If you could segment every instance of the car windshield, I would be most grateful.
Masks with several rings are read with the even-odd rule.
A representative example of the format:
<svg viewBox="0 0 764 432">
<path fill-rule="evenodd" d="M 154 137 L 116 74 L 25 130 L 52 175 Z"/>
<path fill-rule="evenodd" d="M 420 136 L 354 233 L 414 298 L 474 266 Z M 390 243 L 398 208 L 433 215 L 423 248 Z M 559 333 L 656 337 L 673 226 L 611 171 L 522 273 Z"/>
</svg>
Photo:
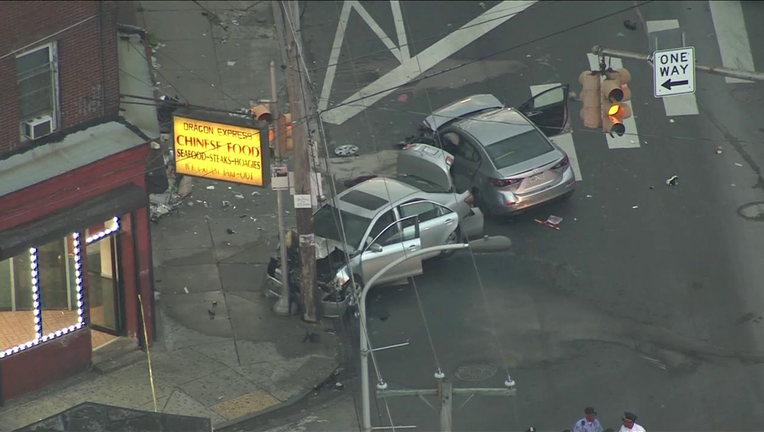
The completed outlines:
<svg viewBox="0 0 764 432">
<path fill-rule="evenodd" d="M 441 186 L 429 180 L 415 176 L 403 174 L 398 174 L 395 178 L 403 183 L 404 183 L 419 189 L 427 193 L 446 193 L 450 191 L 446 190 Z"/>
<path fill-rule="evenodd" d="M 497 169 L 503 168 L 524 162 L 554 150 L 552 146 L 542 134 L 535 129 L 530 131 L 499 141 L 485 147 L 489 156 L 494 163 Z"/>
<path fill-rule="evenodd" d="M 314 215 L 314 232 L 316 236 L 342 242 L 342 238 L 339 229 L 339 221 L 335 221 L 335 217 L 337 209 L 332 206 L 327 204 L 317 211 Z M 345 231 L 347 243 L 354 249 L 360 245 L 362 238 L 371 222 L 371 220 L 345 211 L 339 211 Z"/>
</svg>

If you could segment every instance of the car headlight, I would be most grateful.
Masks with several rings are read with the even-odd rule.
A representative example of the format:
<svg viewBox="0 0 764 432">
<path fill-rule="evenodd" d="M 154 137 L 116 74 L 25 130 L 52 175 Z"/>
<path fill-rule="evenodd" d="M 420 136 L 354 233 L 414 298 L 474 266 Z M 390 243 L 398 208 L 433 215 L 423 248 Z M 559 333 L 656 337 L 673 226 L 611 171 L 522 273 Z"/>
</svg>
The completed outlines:
<svg viewBox="0 0 764 432">
<path fill-rule="evenodd" d="M 338 290 L 344 287 L 350 280 L 350 274 L 347 266 L 343 266 L 342 268 L 338 270 L 331 284 Z"/>
</svg>

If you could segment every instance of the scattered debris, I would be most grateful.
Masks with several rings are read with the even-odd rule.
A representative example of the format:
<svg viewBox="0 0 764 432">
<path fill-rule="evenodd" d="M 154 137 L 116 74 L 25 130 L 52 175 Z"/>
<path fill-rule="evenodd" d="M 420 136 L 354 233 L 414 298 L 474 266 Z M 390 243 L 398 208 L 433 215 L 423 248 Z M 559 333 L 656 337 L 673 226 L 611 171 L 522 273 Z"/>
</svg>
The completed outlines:
<svg viewBox="0 0 764 432">
<path fill-rule="evenodd" d="M 215 186 L 211 185 L 209 186 L 207 186 L 206 189 L 209 190 L 214 190 L 215 188 Z"/>
<path fill-rule="evenodd" d="M 306 333 L 303 339 L 303 343 L 307 341 L 314 343 L 320 342 L 320 335 L 315 333 L 313 333 L 306 329 Z"/>
<path fill-rule="evenodd" d="M 723 152 L 723 147 L 721 146 L 717 146 L 716 150 L 716 154 L 722 154 Z"/>
<path fill-rule="evenodd" d="M 560 230 L 561 228 L 555 224 L 551 223 L 548 221 L 542 221 L 538 219 L 534 219 L 535 222 L 548 227 L 556 230 Z"/>
<path fill-rule="evenodd" d="M 213 301 L 212 304 L 213 306 L 217 306 L 218 301 L 217 303 L 217 301 Z"/>
<path fill-rule="evenodd" d="M 235 196 L 235 198 L 240 199 L 244 199 L 244 196 L 241 194 L 237 194 L 233 196 Z"/>
<path fill-rule="evenodd" d="M 245 214 L 243 214 L 239 216 L 239 218 L 243 218 L 242 219 L 247 217 L 247 215 Z"/>
<path fill-rule="evenodd" d="M 736 162 L 736 163 L 733 164 L 738 167 L 743 167 L 743 165 L 741 164 Z"/>
<path fill-rule="evenodd" d="M 258 221 L 257 220 L 257 218 L 255 218 L 251 216 L 250 215 L 250 219 L 254 222 Z"/>
<path fill-rule="evenodd" d="M 674 119 L 669 119 L 670 123 L 675 123 Z"/>
<path fill-rule="evenodd" d="M 625 34 L 621 33 L 623 32 L 619 32 L 615 35 L 618 37 L 625 37 Z"/>
<path fill-rule="evenodd" d="M 403 103 L 407 102 L 408 98 L 408 95 L 406 94 L 401 94 L 397 99 L 398 102 Z"/>
<path fill-rule="evenodd" d="M 482 9 L 486 9 L 486 6 L 484 2 L 479 2 L 478 4 Z"/>
<path fill-rule="evenodd" d="M 156 150 L 160 149 L 160 144 L 155 141 L 152 141 L 151 144 L 151 148 Z"/>
<path fill-rule="evenodd" d="M 156 301 L 159 301 L 161 296 L 161 292 L 155 291 L 153 292 L 154 296 L 154 300 Z"/>
<path fill-rule="evenodd" d="M 564 219 L 562 218 L 554 215 L 550 215 L 547 220 L 546 222 L 547 222 L 553 225 L 559 225 L 559 223 Z"/>
<path fill-rule="evenodd" d="M 210 208 L 211 206 L 207 201 L 203 201 L 203 203 L 205 207 L 206 208 Z"/>
<path fill-rule="evenodd" d="M 225 200 L 224 199 L 221 203 L 223 208 L 231 207 L 230 206 L 230 202 Z"/>
<path fill-rule="evenodd" d="M 630 20 L 625 20 L 623 24 L 625 25 L 623 26 L 630 30 L 636 30 L 637 28 L 637 23 Z"/>
<path fill-rule="evenodd" d="M 186 287 L 183 288 L 185 293 L 188 294 L 189 292 L 188 288 Z"/>
<path fill-rule="evenodd" d="M 229 228 L 227 229 L 226 230 L 227 234 L 231 235 L 236 233 L 235 231 Z"/>
<path fill-rule="evenodd" d="M 332 334 L 337 334 L 337 331 L 333 329 L 329 328 L 324 330 L 326 331 L 325 332 Z"/>
<path fill-rule="evenodd" d="M 678 185 L 678 176 L 675 175 L 666 180 L 666 184 L 669 186 L 674 186 Z"/>
<path fill-rule="evenodd" d="M 358 152 L 358 147 L 354 145 L 345 144 L 347 145 L 342 145 L 337 147 L 334 151 L 335 155 L 342 157 L 355 156 Z"/>
<path fill-rule="evenodd" d="M 531 54 L 527 54 L 526 57 L 529 58 L 531 57 Z"/>
<path fill-rule="evenodd" d="M 737 185 L 733 183 L 733 184 L 730 185 L 733 187 L 735 187 Z"/>
<path fill-rule="evenodd" d="M 209 309 L 208 310 L 208 314 L 211 320 L 213 320 L 215 316 L 215 312 L 213 310 Z"/>
<path fill-rule="evenodd" d="M 586 198 L 592 198 L 592 195 L 586 195 Z"/>
<path fill-rule="evenodd" d="M 652 185 L 650 186 L 649 187 L 650 190 L 654 190 L 654 188 Z"/>
<path fill-rule="evenodd" d="M 342 390 L 344 389 L 344 385 L 343 383 L 338 381 L 339 382 L 335 382 L 335 389 L 338 390 Z"/>
<path fill-rule="evenodd" d="M 189 206 L 193 206 L 194 204 L 194 203 L 190 201 L 186 204 Z"/>
<path fill-rule="evenodd" d="M 230 68 L 230 66 L 234 66 L 236 63 L 236 61 L 227 61 L 227 64 Z"/>
<path fill-rule="evenodd" d="M 261 196 L 261 193 L 257 191 L 255 191 L 250 194 L 253 196 Z"/>
<path fill-rule="evenodd" d="M 637 205 L 633 205 L 632 208 L 633 209 L 638 209 L 638 206 Z"/>
</svg>

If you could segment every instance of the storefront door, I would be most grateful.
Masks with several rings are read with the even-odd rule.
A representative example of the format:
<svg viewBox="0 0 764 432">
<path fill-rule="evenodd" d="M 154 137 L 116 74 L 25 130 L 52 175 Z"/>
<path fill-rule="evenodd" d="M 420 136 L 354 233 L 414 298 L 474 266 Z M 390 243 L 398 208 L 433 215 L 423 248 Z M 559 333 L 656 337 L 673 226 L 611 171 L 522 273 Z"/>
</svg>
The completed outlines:
<svg viewBox="0 0 764 432">
<path fill-rule="evenodd" d="M 119 235 L 109 235 L 99 238 L 91 238 L 91 233 L 100 231 L 104 228 L 119 232 L 115 221 L 108 221 L 104 227 L 99 226 L 88 229 L 88 240 L 86 248 L 87 258 L 87 273 L 89 292 L 89 310 L 91 327 L 95 330 L 112 335 L 122 335 L 124 325 L 121 299 L 122 295 L 121 273 L 119 252 Z"/>
</svg>

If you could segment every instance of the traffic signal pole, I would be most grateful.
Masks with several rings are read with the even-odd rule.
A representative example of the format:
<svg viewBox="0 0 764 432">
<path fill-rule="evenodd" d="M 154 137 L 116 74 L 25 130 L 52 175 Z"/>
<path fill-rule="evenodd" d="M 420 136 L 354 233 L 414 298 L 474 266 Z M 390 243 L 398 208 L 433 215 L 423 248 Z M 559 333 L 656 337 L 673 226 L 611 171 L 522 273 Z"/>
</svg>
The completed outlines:
<svg viewBox="0 0 764 432">
<path fill-rule="evenodd" d="M 696 63 L 694 68 L 698 71 L 704 72 L 709 74 L 733 78 L 755 81 L 764 81 L 764 72 L 750 71 L 741 70 L 722 67 L 701 65 Z M 629 59 L 641 61 L 645 61 L 652 64 L 652 54 L 644 54 L 608 48 L 597 45 L 592 48 L 592 53 L 600 57 L 611 57 L 623 59 Z"/>
<path fill-rule="evenodd" d="M 301 70 L 301 63 L 298 58 L 299 48 L 295 33 L 299 32 L 299 13 L 293 6 L 298 2 L 287 1 L 279 3 L 284 4 L 283 16 L 288 59 L 286 71 L 291 112 L 294 123 L 292 129 L 294 157 L 295 202 L 298 203 L 300 197 L 311 197 L 311 175 L 312 171 L 309 152 L 309 142 L 310 138 L 307 119 L 311 115 L 306 108 L 307 92 L 308 88 L 304 74 L 308 72 Z M 300 290 L 304 306 L 303 320 L 309 322 L 317 322 L 317 298 L 316 265 L 312 211 L 312 207 L 301 208 L 295 207 L 299 243 L 300 267 Z M 283 274 L 282 279 L 288 276 Z"/>
</svg>

